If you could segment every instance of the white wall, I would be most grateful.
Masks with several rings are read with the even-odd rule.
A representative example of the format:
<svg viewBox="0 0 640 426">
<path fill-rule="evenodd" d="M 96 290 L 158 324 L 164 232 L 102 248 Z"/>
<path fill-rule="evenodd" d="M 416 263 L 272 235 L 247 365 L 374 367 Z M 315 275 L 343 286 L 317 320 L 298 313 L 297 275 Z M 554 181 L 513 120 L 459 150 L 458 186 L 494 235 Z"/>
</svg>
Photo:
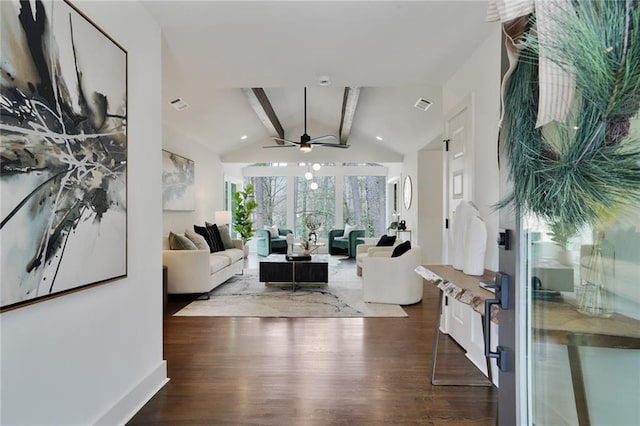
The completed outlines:
<svg viewBox="0 0 640 426">
<path fill-rule="evenodd" d="M 407 229 L 412 231 L 411 239 L 412 237 L 411 246 L 417 246 L 419 240 L 418 235 L 420 228 L 418 221 L 418 199 L 420 198 L 422 190 L 422 184 L 418 177 L 418 155 L 406 155 L 402 167 L 401 178 L 399 184 L 399 188 L 401 196 L 400 205 L 400 220 L 406 220 Z M 404 193 L 404 183 L 406 176 L 410 176 L 412 183 L 412 200 L 409 209 L 405 208 Z"/>
<path fill-rule="evenodd" d="M 500 198 L 498 180 L 497 148 L 500 102 L 500 81 L 501 35 L 499 25 L 494 25 L 493 31 L 469 59 L 443 86 L 443 107 L 445 115 L 472 93 L 474 100 L 473 133 L 475 138 L 474 145 L 474 169 L 473 200 L 486 224 L 488 238 L 485 259 L 485 269 L 498 270 L 498 248 L 496 242 L 498 230 L 498 216 L 492 207 Z"/>
<path fill-rule="evenodd" d="M 124 422 L 166 382 L 166 364 L 162 358 L 162 328 L 161 229 L 162 225 L 160 180 L 161 166 L 161 36 L 159 28 L 138 2 L 119 2 L 117 8 L 107 2 L 73 2 L 81 10 L 128 51 L 128 277 L 120 280 L 7 312 L 1 315 L 1 370 L 0 423 L 8 425 L 33 424 L 116 424 Z"/>
<path fill-rule="evenodd" d="M 417 241 L 422 250 L 423 265 L 442 263 L 442 239 L 444 223 L 443 218 L 443 173 L 442 150 L 420 150 L 418 154 L 418 177 L 419 193 L 417 198 L 419 229 Z M 435 141 L 440 145 L 443 137 L 439 136 Z"/>
<path fill-rule="evenodd" d="M 173 211 L 163 211 L 163 235 L 168 235 L 170 231 L 184 233 L 186 228 L 193 229 L 194 223 L 204 227 L 204 221 L 215 222 L 214 213 L 218 210 L 222 210 L 224 205 L 223 167 L 218 156 L 202 144 L 187 140 L 183 136 L 179 135 L 169 128 L 164 127 L 163 149 L 193 160 L 195 164 L 196 210 L 191 212 Z"/>
</svg>

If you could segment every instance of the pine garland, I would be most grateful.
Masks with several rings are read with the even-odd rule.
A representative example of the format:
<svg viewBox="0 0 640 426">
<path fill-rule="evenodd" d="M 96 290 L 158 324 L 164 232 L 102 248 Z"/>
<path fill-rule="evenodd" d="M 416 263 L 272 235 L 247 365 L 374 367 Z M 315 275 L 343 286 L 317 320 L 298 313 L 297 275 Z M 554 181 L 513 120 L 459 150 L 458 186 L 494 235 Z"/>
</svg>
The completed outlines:
<svg viewBox="0 0 640 426">
<path fill-rule="evenodd" d="M 523 37 L 524 47 L 519 63 L 508 83 L 505 99 L 503 128 L 506 133 L 504 148 L 510 161 L 510 178 L 513 183 L 513 192 L 499 203 L 497 207 L 514 206 L 524 212 L 531 212 L 550 222 L 560 232 L 569 237 L 585 224 L 595 225 L 606 222 L 624 207 L 640 207 L 640 137 L 629 134 L 629 121 L 640 110 L 640 5 L 635 1 L 583 1 L 571 3 L 572 11 L 554 16 L 557 31 L 544 47 L 548 58 L 575 77 L 577 95 L 573 104 L 572 117 L 567 124 L 555 123 L 536 129 L 538 65 L 538 57 L 541 46 L 535 32 L 535 16 L 530 19 L 530 28 Z"/>
</svg>

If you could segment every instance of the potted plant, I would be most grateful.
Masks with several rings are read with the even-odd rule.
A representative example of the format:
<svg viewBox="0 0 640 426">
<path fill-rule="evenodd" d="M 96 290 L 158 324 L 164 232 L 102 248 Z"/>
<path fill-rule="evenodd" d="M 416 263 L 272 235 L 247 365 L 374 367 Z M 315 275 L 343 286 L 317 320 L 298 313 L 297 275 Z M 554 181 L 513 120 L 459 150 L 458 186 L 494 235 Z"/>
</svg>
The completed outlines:
<svg viewBox="0 0 640 426">
<path fill-rule="evenodd" d="M 233 194 L 235 207 L 234 208 L 234 230 L 239 234 L 241 239 L 243 242 L 245 258 L 248 254 L 248 249 L 247 242 L 255 234 L 254 226 L 254 222 L 251 217 L 252 213 L 258 205 L 254 198 L 254 190 L 252 184 L 248 184 L 243 191 L 238 191 Z"/>
<path fill-rule="evenodd" d="M 547 234 L 554 243 L 558 246 L 559 250 L 557 259 L 559 263 L 569 266 L 572 266 L 571 256 L 568 245 L 570 239 L 577 231 L 572 227 L 559 222 L 553 222 L 549 224 L 549 231 Z"/>
<path fill-rule="evenodd" d="M 303 250 L 303 253 L 306 254 L 310 254 L 311 248 L 312 243 L 311 240 L 306 237 L 302 237 L 300 245 Z"/>
<path fill-rule="evenodd" d="M 400 218 L 398 213 L 394 211 L 392 215 L 392 221 L 390 225 L 388 226 L 387 231 L 388 235 L 396 235 L 399 226 Z"/>
</svg>

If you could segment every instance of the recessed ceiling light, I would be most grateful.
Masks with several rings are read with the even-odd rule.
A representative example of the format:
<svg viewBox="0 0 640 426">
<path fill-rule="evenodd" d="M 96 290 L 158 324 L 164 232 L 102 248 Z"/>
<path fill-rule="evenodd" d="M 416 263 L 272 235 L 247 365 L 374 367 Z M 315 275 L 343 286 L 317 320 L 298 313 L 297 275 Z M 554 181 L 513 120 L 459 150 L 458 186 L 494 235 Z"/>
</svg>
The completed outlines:
<svg viewBox="0 0 640 426">
<path fill-rule="evenodd" d="M 246 135 L 244 135 L 239 138 L 242 140 L 246 140 L 248 136 Z"/>
<path fill-rule="evenodd" d="M 319 85 L 322 86 L 329 86 L 331 83 L 331 81 L 329 76 L 323 76 L 319 77 Z"/>
<path fill-rule="evenodd" d="M 376 136 L 376 139 L 380 141 L 381 141 L 384 139 L 380 136 Z"/>
</svg>

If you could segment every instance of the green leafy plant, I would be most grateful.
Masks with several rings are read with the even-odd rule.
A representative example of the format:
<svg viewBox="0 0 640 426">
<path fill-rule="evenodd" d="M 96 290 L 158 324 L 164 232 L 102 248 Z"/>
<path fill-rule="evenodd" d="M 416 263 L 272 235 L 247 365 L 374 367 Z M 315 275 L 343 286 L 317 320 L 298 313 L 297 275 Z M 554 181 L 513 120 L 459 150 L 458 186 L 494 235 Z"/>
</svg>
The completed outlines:
<svg viewBox="0 0 640 426">
<path fill-rule="evenodd" d="M 566 229 L 563 224 L 558 222 L 553 223 L 549 224 L 549 231 L 547 234 L 553 242 L 557 244 L 562 250 L 567 250 L 568 246 L 568 241 L 575 233 L 575 229 Z"/>
<path fill-rule="evenodd" d="M 238 232 L 242 241 L 246 244 L 249 239 L 255 234 L 255 230 L 253 228 L 254 222 L 251 218 L 253 211 L 258 207 L 258 203 L 254 200 L 254 189 L 252 184 L 248 184 L 243 191 L 238 191 L 233 194 L 235 207 L 234 208 L 234 230 Z"/>
</svg>

